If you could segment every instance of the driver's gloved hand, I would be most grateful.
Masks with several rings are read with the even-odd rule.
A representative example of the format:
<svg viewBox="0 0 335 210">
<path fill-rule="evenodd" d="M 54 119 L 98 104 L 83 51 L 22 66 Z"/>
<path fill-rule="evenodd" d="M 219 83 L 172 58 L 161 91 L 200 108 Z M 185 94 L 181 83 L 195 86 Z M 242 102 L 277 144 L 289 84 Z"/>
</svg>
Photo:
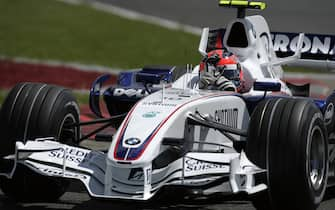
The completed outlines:
<svg viewBox="0 0 335 210">
<path fill-rule="evenodd" d="M 207 88 L 211 85 L 215 85 L 214 84 L 216 80 L 216 76 L 215 78 L 214 75 L 212 73 L 208 72 L 201 72 L 199 86 L 200 89 L 209 89 Z"/>
<path fill-rule="evenodd" d="M 227 91 L 232 91 L 236 92 L 236 88 L 232 81 L 229 80 L 223 76 L 219 76 L 215 82 L 215 86 L 216 86 L 218 90 Z"/>
</svg>

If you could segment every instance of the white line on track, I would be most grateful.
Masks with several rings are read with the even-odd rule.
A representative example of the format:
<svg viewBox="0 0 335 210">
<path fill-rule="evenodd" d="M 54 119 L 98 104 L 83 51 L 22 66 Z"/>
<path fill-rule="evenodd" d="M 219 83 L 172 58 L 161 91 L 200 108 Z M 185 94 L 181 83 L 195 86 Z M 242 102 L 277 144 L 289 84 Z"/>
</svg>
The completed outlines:
<svg viewBox="0 0 335 210">
<path fill-rule="evenodd" d="M 137 20 L 156 25 L 173 30 L 179 30 L 193 34 L 197 35 L 201 35 L 201 33 L 202 29 L 197 27 L 192 26 L 183 24 L 170 20 L 157 17 L 140 13 L 135 11 L 122 8 L 113 5 L 95 1 L 81 0 L 57 0 L 59 1 L 75 5 L 87 5 L 97 10 L 102 11 L 109 13 L 128 19 L 133 20 Z"/>
</svg>

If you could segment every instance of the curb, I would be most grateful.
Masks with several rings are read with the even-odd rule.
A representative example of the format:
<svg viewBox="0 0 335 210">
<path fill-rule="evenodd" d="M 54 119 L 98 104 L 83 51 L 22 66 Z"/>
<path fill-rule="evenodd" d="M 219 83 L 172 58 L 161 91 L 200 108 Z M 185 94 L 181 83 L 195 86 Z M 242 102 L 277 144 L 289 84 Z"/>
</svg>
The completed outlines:
<svg viewBox="0 0 335 210">
<path fill-rule="evenodd" d="M 66 63 L 56 62 L 42 61 L 27 59 L 18 58 L 12 59 L 5 59 L 1 58 L 0 61 L 1 78 L 0 83 L 0 88 L 8 89 L 12 88 L 16 84 L 22 82 L 38 82 L 58 85 L 66 87 L 73 89 L 90 89 L 92 82 L 98 77 L 102 75 L 107 73 L 112 75 L 110 83 L 115 83 L 117 77 L 118 71 L 106 71 L 99 68 L 95 66 L 87 66 L 70 64 Z"/>
</svg>

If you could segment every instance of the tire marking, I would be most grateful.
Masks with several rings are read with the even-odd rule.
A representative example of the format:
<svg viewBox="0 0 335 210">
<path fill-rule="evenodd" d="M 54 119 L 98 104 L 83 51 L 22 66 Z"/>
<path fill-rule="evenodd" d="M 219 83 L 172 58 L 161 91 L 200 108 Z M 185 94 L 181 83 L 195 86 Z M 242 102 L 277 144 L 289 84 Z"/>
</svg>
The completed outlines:
<svg viewBox="0 0 335 210">
<path fill-rule="evenodd" d="M 37 99 L 37 98 L 39 95 L 42 89 L 48 85 L 46 84 L 45 84 L 41 86 L 37 92 L 37 93 L 34 98 L 30 107 L 29 110 L 25 125 L 24 134 L 23 142 L 26 142 L 27 132 L 29 123 L 32 110 Z"/>
<path fill-rule="evenodd" d="M 10 119 L 12 118 L 12 114 L 17 101 L 18 97 L 21 93 L 23 88 L 28 84 L 26 83 L 24 83 L 20 88 L 17 93 L 14 99 L 14 103 L 11 107 L 11 109 L 9 113 Z"/>
</svg>

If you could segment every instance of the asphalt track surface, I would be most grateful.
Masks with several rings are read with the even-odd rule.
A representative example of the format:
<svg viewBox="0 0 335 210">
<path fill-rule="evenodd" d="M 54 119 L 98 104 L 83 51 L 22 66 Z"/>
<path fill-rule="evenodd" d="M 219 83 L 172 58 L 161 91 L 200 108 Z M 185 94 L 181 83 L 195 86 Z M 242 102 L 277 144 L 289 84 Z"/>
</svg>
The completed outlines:
<svg viewBox="0 0 335 210">
<path fill-rule="evenodd" d="M 324 34 L 335 34 L 335 0 L 324 0 L 320 1 L 314 0 L 264 0 L 267 4 L 267 9 L 261 12 L 256 12 L 262 15 L 267 19 L 271 31 L 284 32 L 298 32 Z M 98 1 L 110 4 L 149 15 L 155 16 L 198 27 L 224 27 L 230 20 L 236 16 L 236 11 L 232 9 L 223 9 L 218 6 L 218 0 L 85 0 L 88 1 Z M 255 14 L 255 12 L 248 12 L 248 14 Z"/>
<path fill-rule="evenodd" d="M 143 210 L 165 209 L 180 210 L 194 209 L 199 210 L 250 210 L 254 209 L 249 201 L 243 197 L 224 197 L 220 195 L 202 200 L 184 200 L 166 199 L 169 201 L 147 203 L 94 200 L 89 197 L 84 188 L 80 183 L 76 182 L 70 186 L 69 191 L 62 196 L 59 201 L 51 203 L 17 203 L 5 197 L 0 190 L 0 210 L 58 210 L 62 209 L 83 210 L 130 210 L 134 209 Z M 293 32 L 300 32 L 326 34 L 335 34 L 335 25 L 333 21 L 335 16 L 335 0 L 314 1 L 308 0 L 303 1 L 299 0 L 292 1 L 288 0 L 268 0 L 268 9 L 261 13 L 266 17 L 272 31 Z M 160 17 L 199 27 L 209 26 L 212 27 L 222 27 L 235 15 L 235 11 L 218 8 L 217 4 L 217 0 L 98 0 L 108 3 L 146 14 Z M 318 210 L 331 210 L 335 209 L 335 199 L 331 196 L 324 200 Z"/>
</svg>

